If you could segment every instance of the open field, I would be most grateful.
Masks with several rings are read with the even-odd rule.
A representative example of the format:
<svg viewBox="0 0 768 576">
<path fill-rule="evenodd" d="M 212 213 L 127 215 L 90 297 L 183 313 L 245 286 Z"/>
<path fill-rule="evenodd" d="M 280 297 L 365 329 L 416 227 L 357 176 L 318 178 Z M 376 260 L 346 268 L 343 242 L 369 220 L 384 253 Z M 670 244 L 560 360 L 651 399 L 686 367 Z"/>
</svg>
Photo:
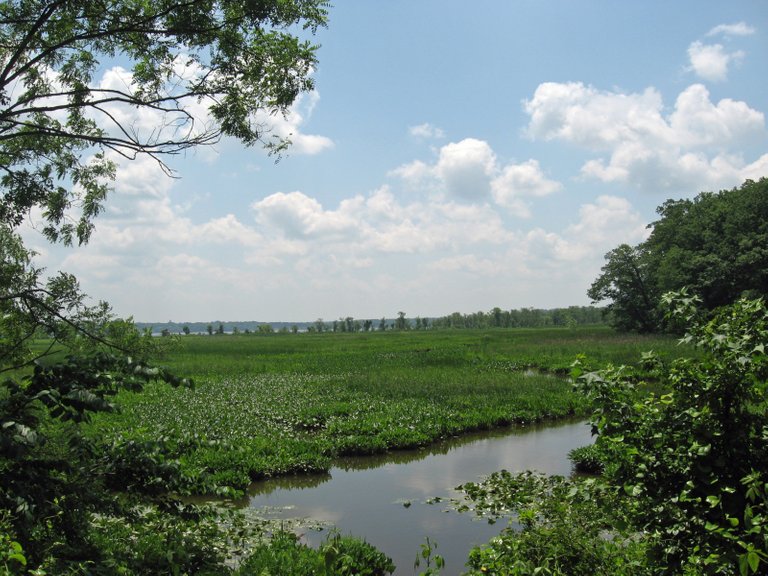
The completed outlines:
<svg viewBox="0 0 768 576">
<path fill-rule="evenodd" d="M 193 336 L 182 338 L 180 346 L 163 362 L 181 376 L 194 378 L 196 387 L 192 390 L 153 385 L 142 393 L 121 395 L 122 414 L 99 418 L 91 429 L 104 437 L 144 441 L 162 440 L 190 475 L 200 480 L 201 491 L 215 483 L 244 488 L 251 480 L 265 476 L 327 470 L 333 457 L 416 447 L 465 432 L 556 418 L 583 413 L 584 403 L 558 374 L 563 374 L 578 353 L 585 353 L 595 365 L 633 363 L 649 348 L 668 358 L 682 353 L 674 338 L 618 335 L 605 328 L 535 329 L 418 331 L 353 334 L 277 334 L 266 336 Z"/>
</svg>

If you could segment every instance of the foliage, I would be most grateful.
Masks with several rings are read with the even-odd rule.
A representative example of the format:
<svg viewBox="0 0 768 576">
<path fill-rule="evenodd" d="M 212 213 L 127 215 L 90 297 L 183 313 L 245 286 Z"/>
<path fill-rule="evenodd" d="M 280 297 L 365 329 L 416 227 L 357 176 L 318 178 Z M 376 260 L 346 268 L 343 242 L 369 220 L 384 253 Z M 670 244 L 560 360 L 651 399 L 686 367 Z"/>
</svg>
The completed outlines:
<svg viewBox="0 0 768 576">
<path fill-rule="evenodd" d="M 238 576 L 382 576 L 393 573 L 395 567 L 390 559 L 371 545 L 354 537 L 331 534 L 317 550 L 300 543 L 294 534 L 286 532 L 277 532 L 268 543 L 260 547 L 244 561 L 237 572 Z"/>
<path fill-rule="evenodd" d="M 621 330 L 656 331 L 663 327 L 661 297 L 665 292 L 687 287 L 700 298 L 705 309 L 710 310 L 733 302 L 743 294 L 751 297 L 768 296 L 768 181 L 768 177 L 755 181 L 747 180 L 740 187 L 715 193 L 701 193 L 692 200 L 669 200 L 656 209 L 661 218 L 650 225 L 651 233 L 647 240 L 634 247 L 622 245 L 608 253 L 600 275 L 591 286 L 587 294 L 594 302 L 609 300 L 608 308 L 612 324 Z"/>
<path fill-rule="evenodd" d="M 99 516 L 94 519 L 90 535 L 91 543 L 100 556 L 81 561 L 78 568 L 86 573 L 108 576 L 115 574 L 149 575 L 162 574 L 193 574 L 203 576 L 220 576 L 230 572 L 224 563 L 228 549 L 226 536 L 214 516 L 191 511 L 170 513 L 156 508 L 137 509 L 125 516 Z"/>
<path fill-rule="evenodd" d="M 580 374 L 580 385 L 589 396 L 594 407 L 594 423 L 599 445 L 607 454 L 606 480 L 625 491 L 632 506 L 630 517 L 636 528 L 648 536 L 651 566 L 664 573 L 689 571 L 707 574 L 763 574 L 768 564 L 768 477 L 768 406 L 766 395 L 768 328 L 768 312 L 762 300 L 741 300 L 719 311 L 708 321 L 697 308 L 699 300 L 683 291 L 664 296 L 673 317 L 690 326 L 683 340 L 700 348 L 702 358 L 675 360 L 666 373 L 667 394 L 651 394 L 639 402 L 621 367 Z"/>
<path fill-rule="evenodd" d="M 709 310 L 731 303 L 744 294 L 752 298 L 768 295 L 768 178 L 762 178 L 756 182 L 747 180 L 741 187 L 718 193 L 702 193 L 692 200 L 669 200 L 656 209 L 661 218 L 652 224 L 652 232 L 644 244 L 651 256 L 657 288 L 661 293 L 686 287 L 701 299 L 703 307 Z"/>
<path fill-rule="evenodd" d="M 619 330 L 646 333 L 656 331 L 659 325 L 657 306 L 659 296 L 656 292 L 652 276 L 653 272 L 648 263 L 648 252 L 641 247 L 633 247 L 623 244 L 606 255 L 606 263 L 601 270 L 602 274 L 593 283 L 587 293 L 594 302 L 610 300 L 606 308 L 611 324 Z"/>
<path fill-rule="evenodd" d="M 455 312 L 447 316 L 431 319 L 431 326 L 436 329 L 447 328 L 455 329 L 460 328 L 476 329 L 481 328 L 541 328 L 551 326 L 555 326 L 572 328 L 578 326 L 596 325 L 604 323 L 603 316 L 603 309 L 592 306 L 571 306 L 566 308 L 543 309 L 525 308 L 506 310 L 496 307 L 487 312 L 480 311 L 469 314 L 463 314 Z M 426 319 L 422 319 L 422 328 L 427 327 L 425 323 Z M 417 322 L 416 329 L 421 328 Z"/>
<path fill-rule="evenodd" d="M 425 566 L 425 570 L 420 571 L 419 576 L 435 576 L 439 575 L 441 570 L 445 567 L 445 559 L 440 555 L 435 553 L 438 547 L 437 543 L 431 540 L 427 537 L 420 547 L 420 551 L 414 562 L 414 569 L 419 569 L 423 563 Z"/>
<path fill-rule="evenodd" d="M 598 475 L 602 473 L 604 468 L 604 461 L 605 457 L 600 448 L 593 444 L 574 449 L 569 452 L 568 457 L 572 461 L 575 471 L 580 473 Z"/>
<path fill-rule="evenodd" d="M 27 561 L 22 547 L 13 534 L 13 528 L 10 519 L 10 515 L 8 511 L 3 511 L 0 514 L 0 566 L 5 574 L 10 574 L 21 571 L 26 567 Z"/>
<path fill-rule="evenodd" d="M 52 240 L 87 242 L 93 226 L 93 219 L 101 210 L 115 166 L 114 158 L 147 155 L 159 161 L 162 155 L 177 154 L 193 146 L 215 143 L 222 135 L 233 136 L 248 145 L 260 142 L 278 152 L 288 144 L 279 138 L 269 138 L 265 118 L 287 112 L 299 94 L 311 89 L 316 47 L 291 32 L 292 25 L 314 30 L 326 23 L 326 3 L 320 0 L 242 2 L 230 0 L 194 1 L 165 0 L 126 2 L 119 0 L 60 2 L 17 0 L 0 3 L 0 154 L 4 194 L 0 203 L 0 221 L 16 227 L 34 206 L 41 208 L 46 222 L 44 233 Z M 130 76 L 123 85 L 96 85 L 93 75 L 116 58 L 128 63 Z M 157 122 L 145 130 L 125 119 L 125 110 L 141 108 Z M 194 117 L 193 106 L 207 108 L 211 118 Z M 73 208 L 79 208 L 79 216 L 73 221 Z"/>
<path fill-rule="evenodd" d="M 325 556 L 326 565 L 331 574 L 341 576 L 384 576 L 393 572 L 395 567 L 391 559 L 367 542 L 351 536 L 344 536 L 334 533 L 329 536 L 320 548 L 320 553 Z"/>
<path fill-rule="evenodd" d="M 99 354 L 91 357 L 71 357 L 61 363 L 44 366 L 40 364 L 21 382 L 9 378 L 0 385 L 0 509 L 11 512 L 9 520 L 29 563 L 37 565 L 53 557 L 66 564 L 94 553 L 90 539 L 90 525 L 93 513 L 114 511 L 115 503 L 105 489 L 106 476 L 113 471 L 112 464 L 94 441 L 83 436 L 79 424 L 88 420 L 93 413 L 115 410 L 112 399 L 120 389 L 138 391 L 150 380 L 161 379 L 177 385 L 183 383 L 166 372 L 135 363 L 128 359 Z M 147 469 L 133 472 L 140 476 Z"/>
<path fill-rule="evenodd" d="M 459 487 L 466 495 L 467 503 L 462 506 L 494 522 L 499 517 L 511 516 L 516 522 L 506 528 L 486 546 L 474 548 L 470 554 L 468 575 L 477 576 L 488 574 L 503 576 L 538 574 L 564 576 L 629 575 L 636 576 L 648 573 L 644 568 L 644 544 L 629 534 L 614 527 L 621 522 L 623 504 L 610 487 L 592 480 L 569 480 L 557 476 L 549 477 L 529 472 L 516 474 L 501 470 L 480 483 L 469 483 Z"/>
</svg>

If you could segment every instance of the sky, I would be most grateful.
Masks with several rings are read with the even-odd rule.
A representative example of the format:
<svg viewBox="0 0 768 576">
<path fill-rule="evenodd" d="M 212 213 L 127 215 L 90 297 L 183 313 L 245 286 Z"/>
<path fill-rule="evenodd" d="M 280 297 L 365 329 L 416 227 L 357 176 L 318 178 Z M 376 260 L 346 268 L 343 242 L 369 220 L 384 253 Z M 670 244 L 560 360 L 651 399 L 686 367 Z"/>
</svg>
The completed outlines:
<svg viewBox="0 0 768 576">
<path fill-rule="evenodd" d="M 291 136 L 292 148 L 280 161 L 231 139 L 168 161 L 178 177 L 168 179 L 149 158 L 121 164 L 110 196 L 87 247 L 50 246 L 34 230 L 25 232 L 26 242 L 39 252 L 38 265 L 75 274 L 88 296 L 111 303 L 117 315 L 144 322 L 237 320 L 298 321 L 393 317 L 402 311 L 410 318 L 527 307 L 548 308 L 590 304 L 586 291 L 599 274 L 606 253 L 622 243 L 641 243 L 662 202 L 738 186 L 745 180 L 768 176 L 768 3 L 763 0 L 694 0 L 627 2 L 608 0 L 387 0 L 335 0 L 327 26 L 312 38 L 319 45 L 314 92 L 303 95 L 286 118 L 274 118 L 273 133 Z M 104 69 L 102 85 L 126 76 L 118 64 Z"/>
</svg>

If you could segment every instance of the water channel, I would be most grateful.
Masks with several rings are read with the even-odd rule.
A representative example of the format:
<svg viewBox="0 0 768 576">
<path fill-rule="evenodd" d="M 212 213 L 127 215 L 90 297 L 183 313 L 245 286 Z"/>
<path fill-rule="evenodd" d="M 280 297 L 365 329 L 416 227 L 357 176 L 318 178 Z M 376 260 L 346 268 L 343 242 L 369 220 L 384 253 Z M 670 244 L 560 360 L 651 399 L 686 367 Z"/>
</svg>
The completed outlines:
<svg viewBox="0 0 768 576">
<path fill-rule="evenodd" d="M 458 497 L 455 486 L 479 479 L 502 468 L 514 472 L 528 470 L 567 476 L 572 472 L 567 455 L 571 449 L 591 443 L 590 427 L 582 422 L 566 422 L 552 425 L 509 429 L 465 436 L 419 450 L 338 461 L 327 475 L 274 479 L 254 484 L 249 492 L 251 507 L 261 516 L 272 518 L 306 518 L 324 529 L 303 528 L 302 541 L 316 546 L 325 539 L 330 528 L 335 526 L 341 534 L 350 534 L 363 538 L 391 557 L 397 566 L 396 576 L 418 574 L 421 569 L 414 569 L 414 561 L 426 537 L 438 544 L 436 552 L 445 558 L 444 576 L 462 574 L 469 550 L 476 545 L 485 543 L 502 529 L 503 522 L 491 525 L 469 513 L 460 514 L 449 510 L 446 503 L 428 504 L 427 500 L 437 496 L 444 498 Z"/>
</svg>

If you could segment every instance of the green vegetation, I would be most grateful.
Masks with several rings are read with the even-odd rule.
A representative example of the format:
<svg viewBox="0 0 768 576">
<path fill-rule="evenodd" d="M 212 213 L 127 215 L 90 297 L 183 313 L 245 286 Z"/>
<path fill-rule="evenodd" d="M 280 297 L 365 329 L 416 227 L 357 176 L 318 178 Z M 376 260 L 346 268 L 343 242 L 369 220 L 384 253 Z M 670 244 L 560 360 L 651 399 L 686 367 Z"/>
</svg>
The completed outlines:
<svg viewBox="0 0 768 576">
<path fill-rule="evenodd" d="M 395 567 L 390 559 L 368 543 L 352 537 L 343 537 L 337 534 L 331 534 L 323 545 L 317 550 L 298 543 L 297 538 L 292 534 L 280 531 L 267 546 L 262 546 L 246 560 L 238 570 L 238 575 L 245 576 L 277 575 L 285 576 L 384 576 L 394 571 Z"/>
<path fill-rule="evenodd" d="M 7 379 L 0 400 L 2 455 L 3 561 L 11 572 L 23 573 L 25 565 L 55 574 L 87 569 L 94 573 L 228 573 L 225 560 L 233 554 L 233 543 L 242 541 L 242 530 L 226 527 L 217 513 L 181 505 L 173 495 L 204 492 L 226 494 L 261 476 L 326 470 L 335 456 L 414 447 L 467 431 L 584 413 L 586 404 L 558 374 L 579 351 L 592 350 L 602 362 L 623 361 L 652 346 L 668 359 L 682 352 L 669 337 L 620 336 L 604 328 L 530 330 L 397 331 L 366 334 L 298 334 L 191 336 L 179 339 L 177 347 L 166 350 L 167 372 L 92 350 L 91 354 L 65 358 L 53 356 L 22 378 L 22 385 Z M 331 541 L 320 556 L 286 536 L 258 544 L 265 531 L 256 526 L 244 558 L 243 573 L 294 557 L 297 564 L 341 559 L 327 574 L 353 573 L 344 566 L 384 566 L 374 550 L 355 540 Z M 195 378 L 196 387 L 167 385 L 186 383 L 170 373 Z"/>
<path fill-rule="evenodd" d="M 768 177 L 755 181 L 748 180 L 741 187 L 714 193 L 702 193 L 692 200 L 668 200 L 657 209 L 660 219 L 649 226 L 652 230 L 648 239 L 633 248 L 625 244 L 609 252 L 601 274 L 591 285 L 588 294 L 595 302 L 610 301 L 607 307 L 612 324 L 622 330 L 652 332 L 667 329 L 678 330 L 676 325 L 665 324 L 661 298 L 664 293 L 686 287 L 701 299 L 704 309 L 711 310 L 731 303 L 741 296 L 753 297 L 768 297 Z"/>
<path fill-rule="evenodd" d="M 224 335 L 224 325 L 206 325 L 207 336 L 184 338 L 175 352 L 170 337 L 155 342 L 128 322 L 113 318 L 107 305 L 88 306 L 74 276 L 63 273 L 47 278 L 20 237 L 19 226 L 34 213 L 40 216 L 42 233 L 52 242 L 87 243 L 115 175 L 116 157 L 128 161 L 142 155 L 163 164 L 164 157 L 229 136 L 280 154 L 289 142 L 269 139 L 256 113 L 285 114 L 301 93 L 312 89 L 317 48 L 303 38 L 327 21 L 324 0 L 39 2 L 14 0 L 0 3 L 0 372 L 0 566 L 9 574 L 387 574 L 392 562 L 364 541 L 335 535 L 315 551 L 286 534 L 244 525 L 242 518 L 183 504 L 176 495 L 239 489 L 258 476 L 325 470 L 332 457 L 419 446 L 460 432 L 584 413 L 589 401 L 598 437 L 597 449 L 574 457 L 601 461 L 603 479 L 575 480 L 497 473 L 482 484 L 464 486 L 474 509 L 487 516 L 515 513 L 520 529 L 509 528 L 470 558 L 472 574 L 765 574 L 768 563 L 768 427 L 766 399 L 768 316 L 763 301 L 741 301 L 708 320 L 699 318 L 689 296 L 675 299 L 672 327 L 689 327 L 687 341 L 701 349 L 698 357 L 676 360 L 683 351 L 667 339 L 616 335 L 603 329 L 431 331 L 421 318 L 413 332 L 401 311 L 390 334 L 385 318 L 378 325 L 383 334 L 361 334 L 350 317 L 334 335 L 274 334 L 267 325 L 253 339 Z M 650 238 L 638 247 L 617 247 L 589 293 L 596 300 L 609 299 L 615 326 L 643 332 L 658 330 L 663 291 L 689 284 L 709 311 L 744 294 L 766 295 L 767 243 L 766 178 L 731 191 L 664 203 Z M 489 314 L 449 317 L 446 327 L 534 325 L 497 308 Z M 133 78 L 124 88 L 95 86 L 94 73 L 117 56 Z M 600 372 L 577 366 L 582 396 L 557 377 L 583 352 Z M 158 124 L 143 132 L 120 113 L 129 108 L 158 114 Z M 171 372 L 146 365 L 146 356 L 163 351 L 176 374 L 197 379 L 194 391 Z M 593 312 L 574 308 L 551 323 L 574 326 Z M 428 540 L 421 553 L 430 574 L 442 563 Z M 207 105 L 212 123 L 196 123 L 188 106 Z M 642 378 L 660 378 L 663 394 L 647 394 Z M 650 349 L 637 366 L 616 368 Z"/>
<path fill-rule="evenodd" d="M 683 340 L 698 347 L 701 357 L 654 363 L 665 388 L 664 394 L 638 394 L 638 385 L 623 366 L 585 372 L 581 361 L 574 364 L 574 376 L 593 407 L 592 423 L 599 434 L 595 450 L 574 456 L 584 461 L 598 459 L 604 472 L 601 478 L 547 478 L 530 474 L 495 473 L 484 482 L 462 487 L 476 513 L 493 518 L 512 514 L 520 526 L 506 528 L 499 537 L 471 553 L 471 574 L 634 575 L 676 574 L 695 575 L 721 574 L 746 576 L 765 573 L 768 560 L 768 404 L 766 380 L 768 376 L 768 310 L 762 300 L 741 300 L 717 312 L 711 320 L 695 306 L 699 300 L 682 292 L 664 297 L 673 319 L 689 328 Z"/>
<path fill-rule="evenodd" d="M 605 328 L 576 329 L 396 332 L 361 334 L 293 334 L 258 337 L 236 336 L 193 336 L 182 338 L 178 348 L 167 355 L 167 365 L 175 373 L 195 380 L 194 391 L 150 384 L 141 394 L 121 394 L 122 413 L 100 416 L 91 431 L 95 437 L 131 440 L 142 444 L 161 437 L 173 458 L 179 459 L 187 476 L 198 479 L 197 491 L 215 491 L 223 486 L 244 489 L 252 480 L 273 475 L 327 470 L 333 457 L 416 447 L 469 431 L 526 423 L 584 413 L 585 403 L 560 376 L 578 353 L 589 350 L 598 363 L 627 362 L 649 347 L 656 349 L 667 359 L 681 352 L 671 337 L 620 336 Z"/>
</svg>

